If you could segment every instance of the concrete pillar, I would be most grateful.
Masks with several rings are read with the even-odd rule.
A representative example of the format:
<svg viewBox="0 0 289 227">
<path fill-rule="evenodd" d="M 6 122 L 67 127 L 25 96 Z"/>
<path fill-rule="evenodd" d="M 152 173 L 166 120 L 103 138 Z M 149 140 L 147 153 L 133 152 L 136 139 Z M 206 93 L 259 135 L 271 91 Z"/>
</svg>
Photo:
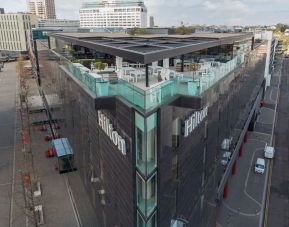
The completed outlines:
<svg viewBox="0 0 289 227">
<path fill-rule="evenodd" d="M 122 78 L 122 68 L 123 58 L 116 56 L 116 71 L 118 75 L 119 78 Z"/>
<path fill-rule="evenodd" d="M 163 67 L 165 68 L 169 68 L 169 59 L 167 58 L 168 59 L 164 59 L 163 62 Z"/>
</svg>

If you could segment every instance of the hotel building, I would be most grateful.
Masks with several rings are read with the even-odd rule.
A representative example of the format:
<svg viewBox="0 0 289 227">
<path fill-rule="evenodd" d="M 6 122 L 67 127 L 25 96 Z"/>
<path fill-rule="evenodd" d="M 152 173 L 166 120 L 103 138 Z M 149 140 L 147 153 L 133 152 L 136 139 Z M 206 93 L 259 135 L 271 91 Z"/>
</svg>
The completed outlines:
<svg viewBox="0 0 289 227">
<path fill-rule="evenodd" d="M 95 2 L 91 2 L 83 3 L 82 7 L 79 12 L 80 14 L 80 26 L 83 28 L 103 27 L 110 28 L 120 27 L 122 28 L 143 27 L 147 27 L 147 9 L 143 2 L 139 0 L 128 0 L 124 1 L 118 0 L 99 0 Z"/>
<path fill-rule="evenodd" d="M 75 154 L 75 163 L 92 203 L 101 226 L 149 227 L 180 226 L 196 227 L 215 226 L 219 202 L 228 188 L 234 166 L 242 154 L 242 148 L 247 132 L 253 129 L 266 86 L 265 68 L 272 68 L 263 47 L 269 46 L 267 42 L 256 44 L 251 33 L 226 34 L 195 34 L 183 36 L 172 35 L 131 36 L 124 34 L 60 33 L 50 35 L 48 42 L 38 41 L 39 49 L 38 56 L 41 66 L 40 71 L 41 85 L 44 96 L 57 95 L 61 101 L 60 108 L 48 107 L 51 117 L 60 121 L 63 129 L 62 134 L 68 137 Z M 103 69 L 90 69 L 84 66 L 83 56 L 106 63 Z M 232 152 L 231 161 L 225 166 L 220 163 L 225 150 Z"/>
<path fill-rule="evenodd" d="M 45 19 L 56 19 L 55 6 L 54 0 L 27 0 L 27 4 L 28 12 L 35 15 L 40 18 Z"/>
</svg>

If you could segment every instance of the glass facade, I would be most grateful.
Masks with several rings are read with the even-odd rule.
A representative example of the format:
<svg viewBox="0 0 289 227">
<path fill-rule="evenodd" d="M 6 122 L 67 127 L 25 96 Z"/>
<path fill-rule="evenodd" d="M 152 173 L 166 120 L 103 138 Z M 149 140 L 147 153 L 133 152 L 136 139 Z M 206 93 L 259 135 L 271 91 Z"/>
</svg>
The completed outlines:
<svg viewBox="0 0 289 227">
<path fill-rule="evenodd" d="M 157 225 L 156 211 L 152 216 L 151 216 L 147 222 L 146 224 L 146 222 L 143 218 L 139 212 L 137 214 L 137 227 L 156 227 Z"/>
<path fill-rule="evenodd" d="M 136 112 L 135 113 L 135 137 L 136 145 L 135 149 L 136 155 L 136 196 L 138 213 L 137 218 L 137 226 L 144 227 L 151 227 L 156 226 L 156 215 L 151 214 L 156 210 L 157 204 L 157 171 L 156 173 L 157 162 L 157 112 L 147 117 L 145 117 Z"/>
<path fill-rule="evenodd" d="M 155 170 L 156 166 L 156 159 L 157 137 L 157 115 L 156 113 L 150 116 L 146 119 L 139 114 L 135 112 L 136 138 L 136 166 L 141 173 L 145 176 L 147 176 L 153 172 Z"/>
<path fill-rule="evenodd" d="M 138 173 L 137 175 L 136 180 L 137 188 L 136 186 L 137 192 L 137 206 L 138 208 L 145 217 L 147 217 L 153 212 L 156 207 L 157 199 L 157 175 L 155 174 L 150 178 L 148 180 L 144 180 Z"/>
</svg>

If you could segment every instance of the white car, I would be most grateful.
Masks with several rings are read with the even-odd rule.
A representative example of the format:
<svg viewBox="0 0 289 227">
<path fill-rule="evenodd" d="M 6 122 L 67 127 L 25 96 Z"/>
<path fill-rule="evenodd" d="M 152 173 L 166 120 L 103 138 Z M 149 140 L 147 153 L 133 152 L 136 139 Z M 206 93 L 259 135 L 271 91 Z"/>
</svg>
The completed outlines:
<svg viewBox="0 0 289 227">
<path fill-rule="evenodd" d="M 264 157 L 269 159 L 273 159 L 274 157 L 275 151 L 274 147 L 269 146 L 266 144 L 264 151 Z"/>
<path fill-rule="evenodd" d="M 224 166 L 226 166 L 229 162 L 231 159 L 232 153 L 230 152 L 224 152 L 221 160 L 221 164 Z"/>
<path fill-rule="evenodd" d="M 261 158 L 257 158 L 257 160 L 255 164 L 255 172 L 257 173 L 264 174 L 265 170 L 265 160 Z"/>
</svg>

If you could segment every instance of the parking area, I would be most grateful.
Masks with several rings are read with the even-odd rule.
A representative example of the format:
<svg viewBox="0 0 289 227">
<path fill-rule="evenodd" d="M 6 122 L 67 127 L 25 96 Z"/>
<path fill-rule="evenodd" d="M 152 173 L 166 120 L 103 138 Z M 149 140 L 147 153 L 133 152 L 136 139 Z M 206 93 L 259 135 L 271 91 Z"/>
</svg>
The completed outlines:
<svg viewBox="0 0 289 227">
<path fill-rule="evenodd" d="M 223 200 L 219 209 L 218 222 L 218 226 L 228 227 L 243 226 L 258 226 L 261 211 L 263 194 L 264 192 L 266 175 L 268 170 L 263 174 L 258 174 L 254 172 L 254 168 L 257 158 L 263 158 L 265 144 L 270 142 L 270 135 L 253 132 L 250 135 L 248 141 L 244 144 L 242 157 L 238 159 L 236 171 L 235 175 L 231 176 L 228 189 L 228 197 Z M 265 159 L 266 167 L 269 162 Z"/>
<path fill-rule="evenodd" d="M 251 132 L 247 141 L 243 146 L 242 156 L 238 158 L 236 165 L 236 172 L 233 171 L 228 183 L 227 194 L 221 203 L 218 210 L 217 221 L 217 227 L 251 227 L 262 226 L 263 216 L 265 207 L 266 189 L 268 181 L 270 161 L 265 159 L 265 164 L 266 166 L 264 174 L 258 174 L 254 172 L 254 168 L 257 158 L 263 158 L 265 145 L 272 143 L 272 129 L 274 125 L 274 120 L 276 115 L 275 108 L 278 98 L 280 70 L 276 69 L 272 76 L 271 86 L 266 91 L 263 106 L 261 109 L 255 125 L 254 132 Z"/>
</svg>

